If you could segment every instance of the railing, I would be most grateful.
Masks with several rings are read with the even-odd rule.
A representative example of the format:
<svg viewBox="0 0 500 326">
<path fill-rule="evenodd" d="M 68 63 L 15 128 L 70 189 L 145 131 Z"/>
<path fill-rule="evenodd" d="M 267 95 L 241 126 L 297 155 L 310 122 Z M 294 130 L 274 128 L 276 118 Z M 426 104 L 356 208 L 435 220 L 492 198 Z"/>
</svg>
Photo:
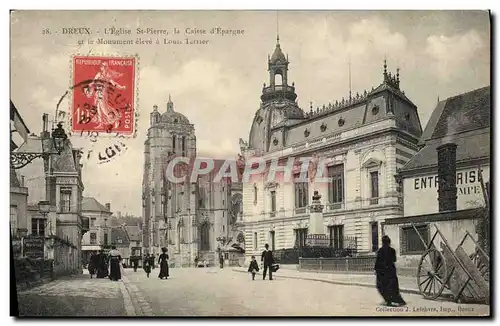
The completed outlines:
<svg viewBox="0 0 500 326">
<path fill-rule="evenodd" d="M 276 261 L 282 264 L 299 264 L 299 258 L 303 257 L 306 258 L 335 257 L 351 257 L 357 255 L 357 242 L 356 237 L 347 237 L 340 239 L 343 241 L 338 241 L 331 246 L 329 246 L 330 242 L 328 238 L 326 237 L 316 239 L 323 246 L 306 246 L 291 248 L 281 249 L 273 251 L 273 255 Z"/>
<path fill-rule="evenodd" d="M 308 213 L 307 212 L 307 207 L 301 207 L 299 208 L 295 208 L 294 211 L 294 215 L 299 215 Z"/>
<path fill-rule="evenodd" d="M 326 205 L 327 211 L 330 211 L 342 209 L 344 208 L 344 204 L 343 202 L 339 202 L 337 203 L 330 203 Z"/>
<path fill-rule="evenodd" d="M 304 270 L 331 272 L 373 272 L 376 257 L 372 256 L 366 256 L 364 257 L 356 257 L 334 258 L 321 258 L 323 257 L 315 258 L 299 258 L 299 269 Z"/>
<path fill-rule="evenodd" d="M 370 206 L 371 205 L 378 205 L 379 203 L 379 197 L 373 197 L 369 199 Z"/>
</svg>

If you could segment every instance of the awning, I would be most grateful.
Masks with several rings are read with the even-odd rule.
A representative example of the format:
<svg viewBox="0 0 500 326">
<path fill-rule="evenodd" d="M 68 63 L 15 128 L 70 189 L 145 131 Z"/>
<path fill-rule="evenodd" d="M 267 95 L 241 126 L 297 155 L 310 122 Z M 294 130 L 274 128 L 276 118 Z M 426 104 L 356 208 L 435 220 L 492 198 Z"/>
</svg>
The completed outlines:
<svg viewBox="0 0 500 326">
<path fill-rule="evenodd" d="M 82 251 L 100 251 L 102 249 L 101 246 L 97 245 L 83 245 L 82 247 Z"/>
</svg>

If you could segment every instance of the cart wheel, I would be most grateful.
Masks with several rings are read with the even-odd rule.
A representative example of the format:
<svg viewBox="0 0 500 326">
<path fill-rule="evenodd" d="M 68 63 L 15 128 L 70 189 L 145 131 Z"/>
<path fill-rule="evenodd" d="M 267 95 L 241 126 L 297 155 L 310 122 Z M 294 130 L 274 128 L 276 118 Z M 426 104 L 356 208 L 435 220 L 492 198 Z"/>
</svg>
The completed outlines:
<svg viewBox="0 0 500 326">
<path fill-rule="evenodd" d="M 440 296 L 446 286 L 445 281 L 448 274 L 447 271 L 447 265 L 444 257 L 441 252 L 434 248 L 430 248 L 424 252 L 420 260 L 417 273 L 417 283 L 421 294 L 428 299 L 435 299 Z"/>
</svg>

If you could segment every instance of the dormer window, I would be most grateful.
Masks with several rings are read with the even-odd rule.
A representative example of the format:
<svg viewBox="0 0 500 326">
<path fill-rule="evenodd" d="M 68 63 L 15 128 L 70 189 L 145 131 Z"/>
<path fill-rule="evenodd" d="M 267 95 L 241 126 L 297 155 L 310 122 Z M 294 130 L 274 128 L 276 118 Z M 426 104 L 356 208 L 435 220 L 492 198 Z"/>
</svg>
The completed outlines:
<svg viewBox="0 0 500 326">
<path fill-rule="evenodd" d="M 377 115 L 379 112 L 379 106 L 374 106 L 372 109 L 372 113 L 373 115 Z"/>
</svg>

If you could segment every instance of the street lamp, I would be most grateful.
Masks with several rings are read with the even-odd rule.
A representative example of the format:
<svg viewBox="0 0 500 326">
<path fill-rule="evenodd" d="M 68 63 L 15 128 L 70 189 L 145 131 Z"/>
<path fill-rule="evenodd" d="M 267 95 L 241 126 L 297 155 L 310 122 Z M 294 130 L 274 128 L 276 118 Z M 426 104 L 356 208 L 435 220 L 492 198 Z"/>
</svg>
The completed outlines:
<svg viewBox="0 0 500 326">
<path fill-rule="evenodd" d="M 51 136 L 53 144 L 53 146 L 56 150 L 56 152 L 45 152 L 43 149 L 43 138 L 42 141 L 42 152 L 11 152 L 10 160 L 11 162 L 11 167 L 15 169 L 19 169 L 29 164 L 37 158 L 44 157 L 44 158 L 50 155 L 60 155 L 64 149 L 65 143 L 68 137 L 62 127 L 62 123 L 59 122 L 56 129 L 54 129 Z"/>
</svg>

